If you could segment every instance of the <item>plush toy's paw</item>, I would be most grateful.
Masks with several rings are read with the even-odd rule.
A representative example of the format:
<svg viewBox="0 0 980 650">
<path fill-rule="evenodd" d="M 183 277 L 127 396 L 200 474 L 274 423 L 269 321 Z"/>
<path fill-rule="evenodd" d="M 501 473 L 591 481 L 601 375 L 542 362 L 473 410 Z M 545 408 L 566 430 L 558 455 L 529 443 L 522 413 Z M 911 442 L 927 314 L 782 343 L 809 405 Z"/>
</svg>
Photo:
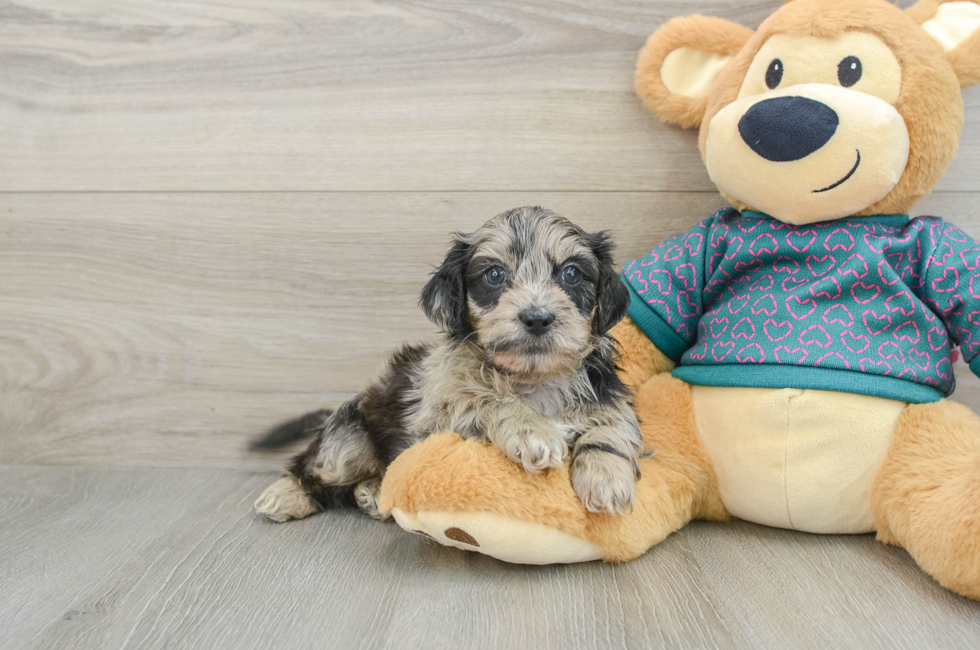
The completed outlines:
<svg viewBox="0 0 980 650">
<path fill-rule="evenodd" d="M 494 444 L 463 439 L 451 431 L 431 436 L 400 455 L 388 468 L 381 487 L 380 512 L 390 512 L 404 529 L 424 534 L 445 545 L 486 554 L 509 562 L 535 564 L 578 562 L 599 559 L 621 561 L 636 557 L 686 521 L 674 512 L 664 473 L 645 466 L 655 459 L 640 460 L 643 479 L 635 484 L 632 466 L 587 466 L 584 475 L 597 495 L 601 484 L 609 491 L 594 504 L 600 507 L 627 509 L 636 494 L 636 501 L 632 514 L 616 515 L 589 512 L 574 490 L 568 467 L 564 465 L 532 474 L 508 459 Z"/>
<path fill-rule="evenodd" d="M 619 456 L 599 450 L 588 450 L 576 456 L 571 468 L 571 479 L 575 491 L 589 512 L 624 514 L 632 510 L 636 496 L 636 474 L 633 465 L 627 460 Z"/>
<path fill-rule="evenodd" d="M 539 524 L 489 512 L 463 512 L 425 511 L 409 513 L 395 507 L 391 513 L 399 525 L 406 530 L 426 536 L 444 545 L 482 553 L 510 563 L 539 565 L 557 563 L 574 563 L 600 559 L 603 555 L 602 549 L 590 542 L 565 532 Z"/>
<path fill-rule="evenodd" d="M 505 421 L 497 434 L 497 443 L 500 448 L 513 462 L 521 464 L 527 472 L 536 473 L 548 468 L 562 466 L 568 453 L 568 448 L 563 436 L 554 426 L 546 422 L 536 426 L 524 422 Z"/>
<path fill-rule="evenodd" d="M 546 469 L 537 473 L 529 473 L 513 462 L 495 444 L 462 439 L 455 433 L 448 432 L 431 436 L 403 453 L 388 467 L 382 485 L 380 507 L 382 512 L 390 512 L 402 527 L 412 532 L 424 534 L 445 545 L 486 554 L 508 562 L 531 564 L 565 563 L 587 561 L 610 557 L 602 542 L 592 539 L 595 526 L 590 517 L 613 519 L 607 515 L 589 515 L 572 488 L 567 466 Z"/>
</svg>

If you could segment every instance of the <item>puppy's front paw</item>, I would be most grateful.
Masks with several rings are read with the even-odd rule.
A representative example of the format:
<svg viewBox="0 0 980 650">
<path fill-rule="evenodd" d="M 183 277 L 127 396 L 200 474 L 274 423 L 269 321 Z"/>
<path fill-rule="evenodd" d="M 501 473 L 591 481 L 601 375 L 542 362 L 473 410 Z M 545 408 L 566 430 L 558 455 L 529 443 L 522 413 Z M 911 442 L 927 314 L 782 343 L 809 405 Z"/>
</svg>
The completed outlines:
<svg viewBox="0 0 980 650">
<path fill-rule="evenodd" d="M 574 459 L 571 469 L 572 484 L 579 498 L 590 512 L 624 514 L 630 511 L 635 503 L 636 491 L 636 474 L 633 464 L 623 457 L 603 451 L 593 449 L 580 452 Z"/>
<path fill-rule="evenodd" d="M 568 451 L 567 444 L 559 431 L 549 424 L 548 426 L 533 427 L 527 426 L 518 426 L 504 427 L 498 437 L 498 445 L 505 454 L 513 461 L 522 465 L 527 472 L 536 473 L 546 468 L 561 466 L 565 461 Z"/>
<path fill-rule="evenodd" d="M 381 481 L 375 478 L 372 478 L 361 482 L 356 485 L 354 492 L 355 499 L 358 506 L 364 513 L 377 520 L 382 521 L 388 519 L 390 515 L 380 512 L 379 503 L 381 487 Z"/>
</svg>

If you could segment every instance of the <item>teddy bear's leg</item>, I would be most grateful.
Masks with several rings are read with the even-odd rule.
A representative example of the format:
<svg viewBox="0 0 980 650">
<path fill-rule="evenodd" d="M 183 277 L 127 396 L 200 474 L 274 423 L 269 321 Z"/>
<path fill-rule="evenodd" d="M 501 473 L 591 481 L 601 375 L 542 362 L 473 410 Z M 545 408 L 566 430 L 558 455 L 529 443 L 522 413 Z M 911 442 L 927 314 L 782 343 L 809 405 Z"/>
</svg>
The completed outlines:
<svg viewBox="0 0 980 650">
<path fill-rule="evenodd" d="M 636 406 L 647 446 L 656 454 L 640 461 L 641 476 L 633 511 L 626 515 L 589 513 L 574 492 L 566 465 L 535 474 L 527 473 L 491 444 L 462 439 L 452 432 L 434 435 L 404 452 L 389 468 L 382 485 L 381 510 L 392 514 L 403 528 L 430 536 L 441 543 L 490 555 L 511 562 L 539 564 L 571 562 L 598 559 L 621 561 L 636 557 L 694 518 L 727 519 L 711 462 L 696 432 L 690 386 L 664 373 L 649 378 L 637 392 Z"/>
<path fill-rule="evenodd" d="M 905 547 L 922 568 L 949 589 L 974 599 L 980 599 L 980 417 L 962 405 L 944 400 L 935 403 L 911 405 L 902 413 L 893 442 L 872 486 L 871 503 L 880 541 Z"/>
</svg>

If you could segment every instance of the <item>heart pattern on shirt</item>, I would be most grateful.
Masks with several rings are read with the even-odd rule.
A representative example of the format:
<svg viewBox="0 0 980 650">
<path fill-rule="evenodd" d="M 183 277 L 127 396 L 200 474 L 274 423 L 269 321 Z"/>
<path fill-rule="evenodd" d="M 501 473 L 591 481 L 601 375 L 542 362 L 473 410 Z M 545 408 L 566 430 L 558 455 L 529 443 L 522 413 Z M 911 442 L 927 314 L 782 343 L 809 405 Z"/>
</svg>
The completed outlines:
<svg viewBox="0 0 980 650">
<path fill-rule="evenodd" d="M 667 239 L 648 254 L 624 265 L 624 277 L 633 290 L 689 347 L 681 364 L 785 364 L 839 369 L 897 378 L 952 391 L 951 345 L 961 345 L 968 361 L 980 351 L 980 246 L 959 229 L 936 218 L 855 217 L 797 227 L 753 213 L 749 217 L 727 208 L 704 220 L 691 232 Z"/>
</svg>

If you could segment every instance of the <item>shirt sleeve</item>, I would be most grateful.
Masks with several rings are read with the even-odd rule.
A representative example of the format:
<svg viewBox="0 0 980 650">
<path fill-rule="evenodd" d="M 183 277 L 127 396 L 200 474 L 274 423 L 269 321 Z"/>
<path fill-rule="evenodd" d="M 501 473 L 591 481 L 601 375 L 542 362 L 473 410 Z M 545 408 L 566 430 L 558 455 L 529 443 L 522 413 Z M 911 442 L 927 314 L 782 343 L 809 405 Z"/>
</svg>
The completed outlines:
<svg viewBox="0 0 980 650">
<path fill-rule="evenodd" d="M 943 320 L 952 345 L 959 345 L 964 358 L 974 373 L 980 376 L 980 299 L 980 244 L 953 224 L 943 223 L 941 228 L 934 229 L 932 235 L 935 246 L 926 261 L 921 288 L 924 300 Z"/>
<path fill-rule="evenodd" d="M 710 249 L 713 229 L 724 218 L 722 212 L 704 220 L 687 233 L 668 238 L 647 254 L 624 265 L 623 280 L 631 291 L 630 317 L 662 352 L 676 362 L 696 340 L 698 322 L 702 314 L 702 295 L 705 288 L 707 263 L 711 255 Z"/>
</svg>

